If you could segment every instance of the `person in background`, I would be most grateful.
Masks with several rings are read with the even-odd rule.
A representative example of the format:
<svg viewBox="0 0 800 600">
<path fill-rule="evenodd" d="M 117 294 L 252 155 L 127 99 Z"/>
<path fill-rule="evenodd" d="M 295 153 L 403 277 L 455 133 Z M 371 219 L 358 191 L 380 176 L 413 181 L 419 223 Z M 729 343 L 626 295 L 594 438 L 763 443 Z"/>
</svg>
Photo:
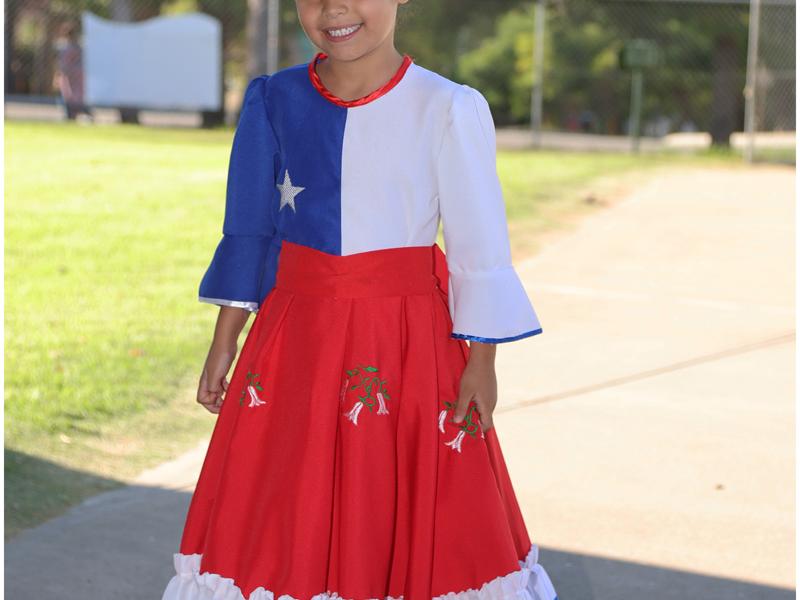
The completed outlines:
<svg viewBox="0 0 800 600">
<path fill-rule="evenodd" d="M 57 53 L 57 65 L 54 77 L 54 86 L 60 93 L 66 108 L 66 119 L 71 120 L 78 120 L 78 116 L 82 114 L 90 121 L 94 120 L 91 111 L 84 102 L 84 77 L 82 51 L 74 22 L 67 21 L 60 26 L 55 45 Z"/>
</svg>

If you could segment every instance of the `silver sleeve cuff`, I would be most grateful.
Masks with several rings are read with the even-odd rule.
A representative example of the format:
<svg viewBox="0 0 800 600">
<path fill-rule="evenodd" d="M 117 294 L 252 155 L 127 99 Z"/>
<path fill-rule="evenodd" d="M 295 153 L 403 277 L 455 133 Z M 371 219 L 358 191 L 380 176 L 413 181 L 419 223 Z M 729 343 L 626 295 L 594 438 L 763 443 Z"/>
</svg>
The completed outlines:
<svg viewBox="0 0 800 600">
<path fill-rule="evenodd" d="M 199 296 L 198 299 L 200 302 L 204 302 L 222 306 L 228 306 L 246 309 L 252 312 L 257 312 L 259 307 L 257 303 L 253 302 L 242 301 L 205 297 Z"/>
</svg>

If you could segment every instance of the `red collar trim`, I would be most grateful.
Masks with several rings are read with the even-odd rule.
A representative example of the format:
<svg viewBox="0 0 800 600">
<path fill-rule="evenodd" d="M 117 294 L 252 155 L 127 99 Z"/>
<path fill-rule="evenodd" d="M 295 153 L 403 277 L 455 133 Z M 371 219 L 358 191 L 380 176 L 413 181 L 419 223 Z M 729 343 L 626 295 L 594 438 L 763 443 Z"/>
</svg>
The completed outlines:
<svg viewBox="0 0 800 600">
<path fill-rule="evenodd" d="M 379 88 L 362 97 L 351 100 L 344 100 L 336 96 L 323 85 L 319 76 L 316 70 L 316 63 L 321 60 L 327 57 L 326 53 L 319 51 L 308 64 L 308 72 L 312 84 L 318 92 L 330 101 L 340 106 L 347 107 L 357 106 L 365 104 L 385 94 L 397 84 L 402 78 L 413 60 L 411 56 L 407 54 L 403 54 L 403 60 L 400 66 L 389 81 Z"/>
</svg>

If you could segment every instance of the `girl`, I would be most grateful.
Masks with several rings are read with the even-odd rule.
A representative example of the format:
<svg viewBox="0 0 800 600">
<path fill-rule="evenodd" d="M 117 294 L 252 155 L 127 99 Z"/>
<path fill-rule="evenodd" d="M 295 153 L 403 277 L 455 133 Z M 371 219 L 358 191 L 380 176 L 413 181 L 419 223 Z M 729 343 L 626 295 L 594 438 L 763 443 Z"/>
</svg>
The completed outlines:
<svg viewBox="0 0 800 600">
<path fill-rule="evenodd" d="M 86 115 L 87 119 L 92 121 L 93 117 L 89 108 L 84 102 L 84 76 L 82 50 L 79 42 L 77 29 L 74 22 L 66 21 L 60 26 L 55 45 L 57 53 L 57 60 L 53 83 L 60 93 L 66 110 L 66 119 L 75 121 L 80 114 Z"/>
<path fill-rule="evenodd" d="M 254 78 L 248 85 L 230 157 L 223 235 L 199 288 L 199 300 L 221 306 L 212 344 L 200 380 L 197 401 L 218 416 L 190 507 L 164 600 L 371 599 L 554 600 L 557 596 L 526 530 L 491 420 L 497 394 L 494 364 L 496 344 L 538 334 L 543 330 L 511 262 L 504 204 L 495 164 L 495 131 L 488 105 L 480 92 L 427 70 L 393 47 L 397 7 L 409 0 L 295 0 L 302 28 L 320 51 L 311 61 Z M 257 313 L 230 379 L 225 378 L 237 353 L 237 338 L 251 311 Z M 448 261 L 435 242 L 440 216 Z"/>
</svg>

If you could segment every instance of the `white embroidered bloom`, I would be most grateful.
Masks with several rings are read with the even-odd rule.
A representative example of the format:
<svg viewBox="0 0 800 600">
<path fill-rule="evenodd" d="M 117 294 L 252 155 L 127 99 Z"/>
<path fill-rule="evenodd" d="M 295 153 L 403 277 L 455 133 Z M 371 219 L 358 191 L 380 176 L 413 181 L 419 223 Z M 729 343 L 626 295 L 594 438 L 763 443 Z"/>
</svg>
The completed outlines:
<svg viewBox="0 0 800 600">
<path fill-rule="evenodd" d="M 379 408 L 376 414 L 390 414 L 386 406 L 385 400 L 383 395 L 380 391 L 376 393 L 379 404 Z"/>
<path fill-rule="evenodd" d="M 445 432 L 444 425 L 445 420 L 447 412 L 446 408 L 440 412 L 438 420 L 438 426 L 439 430 L 443 433 Z"/>
<path fill-rule="evenodd" d="M 348 419 L 352 421 L 357 426 L 357 420 L 358 416 L 364 405 L 361 401 L 356 401 L 356 402 L 348 413 L 344 413 Z"/>
<path fill-rule="evenodd" d="M 249 407 L 257 406 L 265 403 L 266 402 L 258 397 L 256 389 L 252 385 L 248 385 L 247 389 L 251 399 Z"/>
<path fill-rule="evenodd" d="M 450 441 L 445 443 L 445 445 L 449 446 L 460 453 L 461 451 L 461 446 L 463 439 L 465 435 L 465 432 L 462 428 L 458 433 L 454 439 Z"/>
</svg>

